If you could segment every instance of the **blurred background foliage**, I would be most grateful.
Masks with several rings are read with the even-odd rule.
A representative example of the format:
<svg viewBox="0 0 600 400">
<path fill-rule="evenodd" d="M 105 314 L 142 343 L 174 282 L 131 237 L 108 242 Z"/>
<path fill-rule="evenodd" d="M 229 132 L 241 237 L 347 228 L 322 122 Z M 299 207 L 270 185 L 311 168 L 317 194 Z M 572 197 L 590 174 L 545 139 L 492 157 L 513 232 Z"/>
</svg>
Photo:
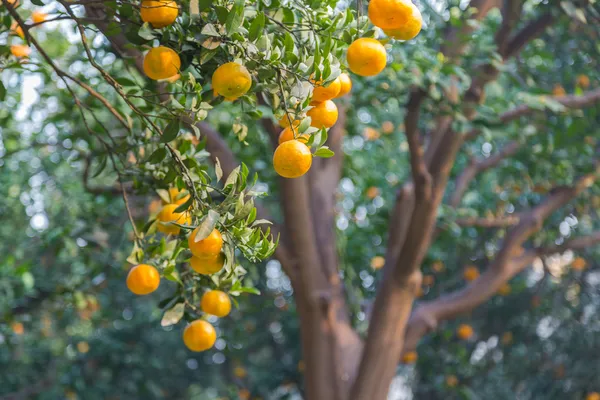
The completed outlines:
<svg viewBox="0 0 600 400">
<path fill-rule="evenodd" d="M 40 399 L 284 399 L 301 397 L 303 364 L 292 290 L 277 261 L 272 260 L 249 269 L 249 279 L 263 294 L 243 297 L 230 318 L 215 322 L 220 335 L 215 348 L 205 353 L 189 353 L 181 343 L 181 326 L 160 328 L 161 311 L 155 304 L 174 290 L 167 281 L 149 298 L 135 298 L 124 285 L 132 236 L 119 193 L 98 190 L 115 182 L 109 171 L 84 182 L 85 154 L 103 151 L 85 132 L 70 95 L 49 74 L 28 72 L 26 63 L 19 72 L 5 70 L 0 76 L 8 91 L 0 109 L 0 355 L 0 400 L 11 392 Z M 594 367 L 600 348 L 600 250 L 596 247 L 539 262 L 513 279 L 507 289 L 470 315 L 444 325 L 420 342 L 416 363 L 400 365 L 390 396 L 395 399 L 580 399 L 600 388 L 600 379 Z M 349 117 L 344 144 L 344 175 L 339 188 L 336 221 L 343 276 L 356 327 L 364 333 L 369 300 L 373 298 L 385 249 L 388 218 L 397 188 L 409 178 L 408 148 L 403 135 L 404 104 L 411 84 L 426 86 L 433 100 L 426 102 L 422 130 L 432 127 L 446 101 L 441 94 L 451 74 L 461 77 L 461 87 L 468 88 L 469 70 L 493 53 L 493 34 L 501 20 L 499 12 L 492 12 L 475 32 L 460 66 L 449 66 L 440 52 L 445 22 L 459 14 L 456 2 L 419 2 L 427 27 L 415 41 L 391 49 L 389 69 L 375 79 L 354 79 L 353 95 L 345 101 Z M 501 125 L 489 123 L 482 135 L 464 147 L 453 172 L 455 178 L 471 159 L 486 159 L 511 141 L 522 143 L 518 153 L 473 180 L 459 208 L 442 208 L 437 237 L 422 268 L 425 275 L 422 298 L 429 299 L 464 285 L 463 269 L 470 264 L 482 269 L 493 257 L 505 229 L 461 227 L 452 221 L 458 216 L 516 213 L 536 204 L 554 186 L 572 182 L 573 178 L 589 171 L 600 150 L 600 106 L 594 107 L 567 114 L 544 111 L 526 119 Z M 501 78 L 487 87 L 480 114 L 492 118 L 518 104 L 545 108 L 543 97 L 563 88 L 567 93 L 582 94 L 600 85 L 600 38 L 592 20 L 586 24 L 566 15 L 543 36 L 532 43 L 515 61 L 507 64 Z M 262 202 L 279 219 L 277 183 L 270 161 L 270 144 L 259 123 L 250 124 L 245 145 L 236 139 L 230 128 L 239 112 L 235 105 L 223 104 L 209 113 L 209 121 L 219 129 L 241 161 L 260 174 L 260 185 L 270 193 Z M 567 238 L 599 230 L 600 188 L 597 184 L 554 215 L 528 246 L 559 243 Z M 92 84 L 109 100 L 115 97 L 83 60 L 72 25 L 55 23 L 36 33 L 48 53 Z M 131 73 L 99 37 L 93 41 L 97 59 L 114 77 Z M 144 225 L 154 193 L 139 193 L 132 197 L 136 218 Z M 472 326 L 476 335 L 466 341 L 456 338 L 456 327 L 464 323 Z M 107 112 L 92 101 L 88 102 L 107 127 L 114 123 Z M 527 2 L 528 14 L 535 15 L 546 3 Z"/>
</svg>

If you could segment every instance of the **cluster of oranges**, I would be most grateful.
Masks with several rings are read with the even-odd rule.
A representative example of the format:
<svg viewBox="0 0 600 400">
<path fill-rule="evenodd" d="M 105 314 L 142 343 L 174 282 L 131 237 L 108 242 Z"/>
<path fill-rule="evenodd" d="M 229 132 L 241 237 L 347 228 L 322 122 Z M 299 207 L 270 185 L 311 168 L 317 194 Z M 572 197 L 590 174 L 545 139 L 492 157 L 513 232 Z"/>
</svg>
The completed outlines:
<svg viewBox="0 0 600 400">
<path fill-rule="evenodd" d="M 23 58 L 27 58 L 31 52 L 31 48 L 24 44 L 14 44 L 10 46 L 10 51 L 13 56 L 20 59 Z M 33 26 L 41 24 L 46 21 L 47 15 L 40 11 L 34 11 L 31 15 L 31 19 Z M 25 40 L 25 34 L 21 26 L 15 21 L 11 24 L 10 32 L 11 30 L 11 35 L 18 36 L 21 40 Z M 18 1 L 9 1 L 9 3 L 14 6 L 18 6 Z"/>
<path fill-rule="evenodd" d="M 223 243 L 223 238 L 219 230 L 215 229 L 204 239 L 196 241 L 196 237 L 199 228 L 195 228 L 188 236 L 188 246 L 192 256 L 189 262 L 192 269 L 199 274 L 208 275 L 219 272 L 224 267 L 224 257 L 222 253 Z M 189 194 L 176 188 L 170 188 L 169 193 L 169 203 L 165 204 L 157 215 L 158 223 L 157 229 L 166 234 L 179 234 L 181 228 L 171 223 L 191 224 L 191 217 L 187 211 L 180 213 L 174 211 L 189 199 Z M 156 267 L 146 264 L 139 264 L 129 271 L 126 281 L 128 289 L 136 295 L 147 295 L 157 290 L 160 284 L 160 275 Z M 216 332 L 213 326 L 205 320 L 200 319 L 190 323 L 184 330 L 183 339 L 186 346 L 193 351 L 203 351 L 211 348 L 216 340 Z M 204 293 L 199 306 L 203 312 L 218 317 L 224 317 L 228 315 L 231 309 L 231 300 L 227 294 L 218 290 L 212 290 Z"/>
</svg>

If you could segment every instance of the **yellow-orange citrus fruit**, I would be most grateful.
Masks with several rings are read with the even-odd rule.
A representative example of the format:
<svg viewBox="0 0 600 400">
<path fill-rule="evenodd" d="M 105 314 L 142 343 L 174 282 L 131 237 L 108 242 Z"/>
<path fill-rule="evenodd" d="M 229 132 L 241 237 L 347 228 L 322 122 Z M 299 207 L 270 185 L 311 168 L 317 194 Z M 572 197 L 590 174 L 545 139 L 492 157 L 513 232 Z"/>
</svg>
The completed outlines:
<svg viewBox="0 0 600 400">
<path fill-rule="evenodd" d="M 445 381 L 447 386 L 451 387 L 455 387 L 457 386 L 459 382 L 457 377 L 454 375 L 450 375 L 446 377 Z"/>
<path fill-rule="evenodd" d="M 81 353 L 85 354 L 85 353 L 89 352 L 90 348 L 89 343 L 85 341 L 81 341 L 77 343 L 77 350 Z"/>
<path fill-rule="evenodd" d="M 502 296 L 506 296 L 510 294 L 512 290 L 510 284 L 506 283 L 499 288 L 498 293 L 498 294 Z"/>
<path fill-rule="evenodd" d="M 371 259 L 370 263 L 371 267 L 376 270 L 382 268 L 385 264 L 385 258 L 381 256 L 375 256 Z"/>
<path fill-rule="evenodd" d="M 580 271 L 584 270 L 586 266 L 586 262 L 584 258 L 580 257 L 578 257 L 574 259 L 571 265 L 571 267 L 575 270 Z"/>
<path fill-rule="evenodd" d="M 243 388 L 238 391 L 238 396 L 240 400 L 250 400 L 250 397 L 251 395 L 248 389 Z"/>
<path fill-rule="evenodd" d="M 407 22 L 396 28 L 384 29 L 384 33 L 389 37 L 398 40 L 410 40 L 417 36 L 420 31 L 422 27 L 422 17 L 420 12 L 417 7 L 410 3 L 411 13 L 407 19 Z"/>
<path fill-rule="evenodd" d="M 190 260 L 190 265 L 193 270 L 198 273 L 204 275 L 210 275 L 219 272 L 223 268 L 224 264 L 224 257 L 222 254 L 218 254 L 213 257 L 205 257 L 201 258 L 192 256 Z"/>
<path fill-rule="evenodd" d="M 188 246 L 193 255 L 199 258 L 213 259 L 216 256 L 221 252 L 223 245 L 223 239 L 221 233 L 215 228 L 207 237 L 199 241 L 195 241 L 196 234 L 198 233 L 199 228 L 195 228 L 188 237 Z"/>
<path fill-rule="evenodd" d="M 445 267 L 443 263 L 441 261 L 437 261 L 432 264 L 432 268 L 434 272 L 438 273 L 444 271 Z"/>
<path fill-rule="evenodd" d="M 463 274 L 463 276 L 466 281 L 472 281 L 478 278 L 480 274 L 478 269 L 474 266 L 468 266 L 464 269 Z"/>
<path fill-rule="evenodd" d="M 416 352 L 414 351 L 410 351 L 405 353 L 404 353 L 402 357 L 402 362 L 405 364 L 412 364 L 416 362 L 418 358 L 418 356 Z"/>
<path fill-rule="evenodd" d="M 587 89 L 590 85 L 590 79 L 587 75 L 583 74 L 577 76 L 577 85 L 584 89 Z"/>
<path fill-rule="evenodd" d="M 347 54 L 347 60 L 349 68 L 355 74 L 362 76 L 373 76 L 379 74 L 385 68 L 387 61 L 387 56 L 385 48 L 378 40 L 371 38 L 361 38 L 356 40 L 348 47 Z"/>
<path fill-rule="evenodd" d="M 559 84 L 558 84 L 554 86 L 552 93 L 555 96 L 565 96 L 566 94 L 566 92 L 563 86 Z"/>
<path fill-rule="evenodd" d="M 366 196 L 370 199 L 374 199 L 376 197 L 380 194 L 380 190 L 376 187 L 372 186 L 368 188 L 366 192 Z"/>
<path fill-rule="evenodd" d="M 154 0 L 143 0 L 141 3 L 141 7 L 140 14 L 142 21 L 150 23 L 155 28 L 162 28 L 172 24 L 176 19 L 178 15 L 178 7 L 176 1 Z"/>
<path fill-rule="evenodd" d="M 296 178 L 302 176 L 310 169 L 312 162 L 312 154 L 309 148 L 303 143 L 297 140 L 291 140 L 281 143 L 276 149 L 273 158 L 273 163 L 275 171 L 281 176 L 287 178 Z"/>
<path fill-rule="evenodd" d="M 395 29 L 400 28 L 409 23 L 413 13 L 412 9 L 414 6 L 410 0 L 370 0 L 368 7 L 368 16 L 371 22 L 374 25 L 382 29 Z"/>
<path fill-rule="evenodd" d="M 244 66 L 234 62 L 228 62 L 218 67 L 213 74 L 212 79 L 212 86 L 216 94 L 223 96 L 226 100 L 233 101 L 246 93 L 250 88 L 252 84 L 252 79 L 250 73 Z"/>
<path fill-rule="evenodd" d="M 47 19 L 47 14 L 44 13 L 39 11 L 35 11 L 33 12 L 32 12 L 31 16 L 33 23 L 38 24 L 42 23 L 43 22 Z"/>
<path fill-rule="evenodd" d="M 345 73 L 342 73 L 338 78 L 340 81 L 340 90 L 336 98 L 339 98 L 345 96 L 345 95 L 350 93 L 352 88 L 352 83 L 351 79 L 349 75 Z"/>
<path fill-rule="evenodd" d="M 240 366 L 236 366 L 233 371 L 234 376 L 241 379 L 245 378 L 247 376 L 247 372 L 246 369 Z"/>
<path fill-rule="evenodd" d="M 12 55 L 18 58 L 23 58 L 28 57 L 31 51 L 31 49 L 26 45 L 11 45 L 10 47 L 10 51 Z"/>
<path fill-rule="evenodd" d="M 600 393 L 596 392 L 590 392 L 592 393 L 588 393 L 586 397 L 586 400 L 600 400 Z"/>
<path fill-rule="evenodd" d="M 150 265 L 145 264 L 141 264 L 134 267 L 129 271 L 126 281 L 128 289 L 135 294 L 140 295 L 146 295 L 155 291 L 159 287 L 160 281 L 160 276 L 156 268 Z"/>
<path fill-rule="evenodd" d="M 375 129 L 371 127 L 366 127 L 364 131 L 363 130 L 363 135 L 365 139 L 365 140 L 370 141 L 376 140 L 380 137 L 380 133 Z"/>
<path fill-rule="evenodd" d="M 384 121 L 382 124 L 382 132 L 385 134 L 389 134 L 393 133 L 395 129 L 394 124 L 390 121 Z"/>
<path fill-rule="evenodd" d="M 170 202 L 169 204 L 174 204 L 181 205 L 185 203 L 189 200 L 190 196 L 189 192 L 185 189 L 181 190 L 177 188 L 173 187 L 168 189 L 169 196 Z M 188 193 L 186 194 L 184 195 L 183 193 Z"/>
<path fill-rule="evenodd" d="M 180 206 L 176 204 L 169 204 L 164 206 L 158 214 L 157 218 L 159 222 L 156 228 L 161 232 L 167 234 L 179 234 L 180 230 L 179 226 L 169 223 L 173 222 L 184 225 L 188 225 L 191 224 L 191 215 L 187 212 L 178 213 L 173 211 Z"/>
<path fill-rule="evenodd" d="M 341 83 L 339 77 L 338 77 L 326 86 L 320 86 L 321 82 L 312 83 L 316 85 L 314 88 L 312 97 L 312 101 L 317 102 L 321 102 L 332 99 L 338 96 L 340 92 L 341 88 Z"/>
<path fill-rule="evenodd" d="M 180 79 L 181 78 L 181 74 L 177 74 L 173 76 L 165 79 L 165 81 L 170 82 L 168 83 L 173 83 Z"/>
<path fill-rule="evenodd" d="M 192 322 L 184 329 L 183 338 L 184 343 L 189 350 L 197 352 L 208 350 L 213 346 L 216 340 L 216 332 L 213 326 L 209 323 L 203 320 L 196 320 Z"/>
<path fill-rule="evenodd" d="M 433 285 L 435 281 L 435 277 L 432 275 L 424 275 L 422 279 L 422 284 L 427 286 L 431 286 Z"/>
<path fill-rule="evenodd" d="M 307 116 L 311 117 L 311 126 L 315 127 L 319 129 L 324 128 L 329 128 L 333 126 L 337 120 L 338 116 L 338 111 L 337 107 L 333 101 L 329 100 L 319 103 L 311 103 L 312 108 L 307 112 Z"/>
<path fill-rule="evenodd" d="M 18 335 L 22 335 L 24 332 L 24 325 L 20 322 L 14 322 L 11 324 L 11 328 L 14 334 Z"/>
<path fill-rule="evenodd" d="M 285 128 L 290 126 L 290 120 L 294 121 L 292 123 L 294 127 L 298 127 L 301 122 L 300 120 L 294 120 L 294 116 L 290 114 L 288 119 L 288 115 L 284 115 L 278 122 L 281 127 Z"/>
<path fill-rule="evenodd" d="M 202 297 L 201 302 L 201 308 L 203 312 L 213 315 L 217 317 L 225 317 L 230 313 L 231 309 L 231 301 L 228 295 L 222 291 L 216 290 L 206 291 Z"/>
<path fill-rule="evenodd" d="M 11 29 L 11 34 L 19 36 L 22 39 L 24 39 L 24 33 L 20 25 L 15 21 L 14 21 L 11 26 L 10 31 Z"/>
<path fill-rule="evenodd" d="M 181 61 L 179 55 L 173 50 L 164 46 L 159 46 L 149 50 L 144 59 L 143 68 L 146 75 L 153 80 L 161 80 L 166 79 L 178 74 L 181 66 Z"/>
<path fill-rule="evenodd" d="M 466 340 L 472 337 L 474 333 L 473 328 L 469 325 L 465 324 L 461 324 L 458 328 L 457 331 L 457 335 L 460 339 L 465 340 Z"/>
<path fill-rule="evenodd" d="M 282 143 L 287 141 L 294 140 L 294 133 L 290 127 L 288 126 L 280 133 L 278 141 L 278 144 L 282 144 Z M 296 140 L 297 140 L 303 143 L 307 143 L 310 137 L 310 135 L 306 134 L 302 134 L 296 133 Z"/>
<path fill-rule="evenodd" d="M 511 344 L 513 340 L 513 336 L 512 332 L 504 332 L 501 339 L 501 343 L 504 345 L 509 345 Z"/>
</svg>

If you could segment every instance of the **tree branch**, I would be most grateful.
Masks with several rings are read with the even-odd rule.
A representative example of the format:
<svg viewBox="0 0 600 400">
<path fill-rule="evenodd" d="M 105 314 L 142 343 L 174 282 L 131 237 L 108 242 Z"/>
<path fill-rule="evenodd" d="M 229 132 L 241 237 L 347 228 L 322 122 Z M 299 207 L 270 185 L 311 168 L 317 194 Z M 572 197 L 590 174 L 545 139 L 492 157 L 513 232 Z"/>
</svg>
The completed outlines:
<svg viewBox="0 0 600 400">
<path fill-rule="evenodd" d="M 554 17 L 548 12 L 542 14 L 536 19 L 532 21 L 513 36 L 508 42 L 505 48 L 499 50 L 501 56 L 506 59 L 514 56 L 522 50 L 526 44 L 539 35 L 554 22 Z"/>
<path fill-rule="evenodd" d="M 424 150 L 419 136 L 418 125 L 420 114 L 420 107 L 426 93 L 421 90 L 418 90 L 411 93 L 407 107 L 407 111 L 405 119 L 405 131 L 410 154 L 410 160 L 412 177 L 415 188 L 415 192 L 418 198 L 428 200 L 431 196 L 431 188 L 432 178 L 428 170 L 424 156 Z"/>
<path fill-rule="evenodd" d="M 499 228 L 512 226 L 516 225 L 520 222 L 521 218 L 519 215 L 506 215 L 508 216 L 494 217 L 473 217 L 457 218 L 454 222 L 460 226 L 467 227 L 472 226 L 476 227 L 489 228 Z"/>
</svg>

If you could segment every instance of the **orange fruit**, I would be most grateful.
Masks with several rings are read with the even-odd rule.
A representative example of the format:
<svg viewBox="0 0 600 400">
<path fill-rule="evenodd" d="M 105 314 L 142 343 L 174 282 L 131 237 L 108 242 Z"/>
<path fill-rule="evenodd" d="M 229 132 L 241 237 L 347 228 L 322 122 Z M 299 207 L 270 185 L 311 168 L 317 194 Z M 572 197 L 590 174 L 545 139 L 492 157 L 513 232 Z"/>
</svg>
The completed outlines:
<svg viewBox="0 0 600 400">
<path fill-rule="evenodd" d="M 238 391 L 238 396 L 240 400 L 249 400 L 251 395 L 248 389 L 243 388 Z"/>
<path fill-rule="evenodd" d="M 273 158 L 273 163 L 275 171 L 281 176 L 287 178 L 296 178 L 302 176 L 310 169 L 312 162 L 312 154 L 309 148 L 303 143 L 297 140 L 289 140 L 279 145 L 276 149 Z"/>
<path fill-rule="evenodd" d="M 168 204 L 163 207 L 159 213 L 157 217 L 159 221 L 157 228 L 160 232 L 167 234 L 179 234 L 180 230 L 180 227 L 176 225 L 170 224 L 170 222 L 175 222 L 175 223 L 188 225 L 191 224 L 191 216 L 188 212 L 178 213 L 173 211 L 180 206 L 176 204 Z"/>
<path fill-rule="evenodd" d="M 341 81 L 338 77 L 326 86 L 320 86 L 321 82 L 315 82 L 311 80 L 312 83 L 316 85 L 313 90 L 312 99 L 313 102 L 321 102 L 332 99 L 338 96 L 340 92 L 341 88 Z"/>
<path fill-rule="evenodd" d="M 329 128 L 333 126 L 337 120 L 338 116 L 338 111 L 337 107 L 333 101 L 329 100 L 319 103 L 310 103 L 313 107 L 307 112 L 307 116 L 311 117 L 311 126 L 315 127 L 319 129 L 324 128 Z"/>
<path fill-rule="evenodd" d="M 352 87 L 352 83 L 351 79 L 349 75 L 345 73 L 342 73 L 338 78 L 340 81 L 340 90 L 336 98 L 338 98 L 342 97 L 351 92 Z"/>
<path fill-rule="evenodd" d="M 146 295 L 155 291 L 159 287 L 160 281 L 160 276 L 156 268 L 150 265 L 144 264 L 139 264 L 130 270 L 127 277 L 126 282 L 128 289 L 135 294 L 140 295 Z"/>
<path fill-rule="evenodd" d="M 378 131 L 371 127 L 366 127 L 363 133 L 364 138 L 368 141 L 372 141 L 377 139 L 380 137 L 380 133 Z"/>
<path fill-rule="evenodd" d="M 218 95 L 224 96 L 227 101 L 232 101 L 244 95 L 250 88 L 252 84 L 252 79 L 250 73 L 244 66 L 234 62 L 228 62 L 218 67 L 212 75 L 212 84 L 214 92 Z"/>
<path fill-rule="evenodd" d="M 203 312 L 213 315 L 217 317 L 225 317 L 230 313 L 231 309 L 231 301 L 228 295 L 222 291 L 216 290 L 211 290 L 204 293 L 201 300 L 201 308 Z"/>
<path fill-rule="evenodd" d="M 177 188 L 173 187 L 168 189 L 169 196 L 170 200 L 170 204 L 172 204 L 181 205 L 185 203 L 189 200 L 190 196 L 189 192 L 185 189 L 181 190 Z M 184 196 L 183 193 L 187 193 Z"/>
<path fill-rule="evenodd" d="M 296 127 L 298 127 L 301 122 L 300 120 L 294 120 L 294 116 L 290 114 L 288 119 L 288 115 L 284 115 L 278 122 L 281 127 L 285 128 L 290 126 L 290 120 L 294 121 L 293 122 L 293 126 Z"/>
<path fill-rule="evenodd" d="M 390 121 L 384 121 L 382 124 L 382 132 L 385 134 L 389 134 L 393 133 L 395 129 L 394 124 Z"/>
<path fill-rule="evenodd" d="M 577 271 L 581 271 L 585 269 L 586 265 L 586 261 L 585 259 L 581 257 L 578 257 L 574 259 L 571 265 L 572 268 Z"/>
<path fill-rule="evenodd" d="M 371 267 L 376 270 L 382 268 L 385 264 L 385 258 L 381 256 L 376 256 L 372 258 L 370 262 Z"/>
<path fill-rule="evenodd" d="M 14 334 L 18 335 L 22 335 L 24 332 L 24 325 L 20 322 L 14 322 L 11 324 L 11 328 Z"/>
<path fill-rule="evenodd" d="M 552 93 L 555 96 L 565 96 L 566 94 L 566 92 L 563 86 L 559 84 L 558 84 L 554 86 Z"/>
<path fill-rule="evenodd" d="M 398 40 L 410 40 L 417 36 L 420 31 L 422 27 L 422 17 L 420 12 L 416 6 L 409 1 L 411 10 L 406 22 L 400 26 L 395 28 L 384 29 L 384 33 L 391 38 Z"/>
<path fill-rule="evenodd" d="M 433 271 L 437 273 L 442 272 L 445 268 L 444 264 L 440 261 L 437 261 L 433 263 L 432 266 Z"/>
<path fill-rule="evenodd" d="M 85 354 L 85 353 L 89 352 L 90 348 L 89 343 L 85 341 L 81 341 L 77 343 L 77 348 L 79 352 Z"/>
<path fill-rule="evenodd" d="M 348 47 L 347 54 L 347 60 L 349 68 L 355 74 L 362 76 L 373 76 L 379 74 L 385 68 L 387 61 L 387 56 L 385 48 L 378 40 L 371 38 L 361 38 L 356 40 Z"/>
<path fill-rule="evenodd" d="M 176 1 L 154 0 L 142 0 L 141 5 L 140 14 L 142 21 L 150 23 L 153 28 L 162 28 L 172 24 L 176 19 L 178 15 L 178 7 Z"/>
<path fill-rule="evenodd" d="M 412 364 L 416 362 L 418 358 L 418 356 L 416 352 L 414 351 L 410 351 L 405 353 L 404 353 L 402 357 L 402 362 L 406 364 Z"/>
<path fill-rule="evenodd" d="M 579 75 L 577 77 L 576 83 L 577 81 L 577 86 L 579 86 L 584 89 L 587 89 L 590 85 L 590 79 L 587 75 L 583 74 Z"/>
<path fill-rule="evenodd" d="M 23 58 L 28 57 L 31 51 L 31 49 L 26 45 L 11 45 L 10 47 L 10 51 L 12 55 L 18 58 Z"/>
<path fill-rule="evenodd" d="M 435 280 L 435 279 L 433 275 L 424 275 L 422 279 L 422 283 L 427 286 L 430 286 L 434 284 Z"/>
<path fill-rule="evenodd" d="M 44 13 L 39 11 L 34 11 L 33 13 L 32 11 L 31 17 L 34 24 L 40 24 L 44 22 L 47 18 L 47 14 Z"/>
<path fill-rule="evenodd" d="M 457 377 L 454 375 L 450 375 L 446 377 L 445 382 L 447 386 L 451 387 L 455 387 L 457 386 L 459 382 Z"/>
<path fill-rule="evenodd" d="M 588 400 L 600 400 L 600 393 L 596 392 L 592 392 L 587 394 L 585 399 Z"/>
<path fill-rule="evenodd" d="M 510 294 L 512 290 L 510 284 L 506 283 L 499 288 L 498 293 L 501 296 L 506 296 Z"/>
<path fill-rule="evenodd" d="M 240 366 L 236 366 L 233 371 L 234 376 L 241 379 L 245 378 L 247 376 L 247 372 L 246 369 Z"/>
<path fill-rule="evenodd" d="M 224 264 L 224 257 L 222 254 L 218 254 L 213 257 L 209 258 L 201 258 L 192 256 L 190 260 L 190 265 L 193 270 L 198 273 L 204 275 L 208 275 L 219 272 L 223 268 Z"/>
<path fill-rule="evenodd" d="M 371 22 L 374 25 L 382 29 L 398 29 L 410 23 L 410 22 L 413 17 L 413 7 L 415 7 L 410 0 L 370 0 L 368 6 L 368 16 Z"/>
<path fill-rule="evenodd" d="M 221 253 L 223 245 L 223 239 L 221 234 L 216 228 L 205 238 L 197 242 L 196 243 L 195 238 L 199 228 L 195 228 L 188 237 L 188 245 L 190 250 L 195 257 L 212 260 Z"/>
<path fill-rule="evenodd" d="M 473 329 L 470 325 L 464 324 L 462 324 L 458 327 L 457 331 L 457 335 L 460 339 L 465 340 L 467 340 L 472 337 L 474 333 Z"/>
<path fill-rule="evenodd" d="M 280 133 L 278 141 L 278 144 L 282 144 L 282 143 L 287 141 L 294 140 L 294 133 L 290 127 L 288 126 Z M 296 140 L 301 141 L 299 142 L 305 143 L 309 141 L 310 135 L 306 134 L 302 134 L 296 133 Z"/>
<path fill-rule="evenodd" d="M 480 274 L 478 269 L 474 266 L 468 266 L 464 269 L 463 274 L 463 276 L 466 281 L 472 281 L 478 278 Z"/>
<path fill-rule="evenodd" d="M 24 39 L 24 33 L 20 25 L 15 21 L 14 21 L 11 26 L 10 31 L 11 29 L 11 34 L 19 36 L 22 39 Z"/>
<path fill-rule="evenodd" d="M 366 192 L 366 196 L 370 199 L 374 199 L 376 197 L 380 194 L 380 190 L 376 187 L 372 186 L 368 188 Z"/>
<path fill-rule="evenodd" d="M 144 58 L 143 67 L 145 74 L 150 78 L 154 80 L 161 80 L 169 78 L 179 73 L 181 65 L 181 61 L 179 55 L 173 50 L 167 47 L 160 46 L 155 48 L 150 49 Z"/>
<path fill-rule="evenodd" d="M 189 350 L 199 352 L 210 349 L 214 344 L 216 340 L 216 332 L 213 326 L 209 323 L 203 320 L 196 320 L 187 325 L 185 329 L 184 328 L 183 339 L 184 343 Z"/>
</svg>

